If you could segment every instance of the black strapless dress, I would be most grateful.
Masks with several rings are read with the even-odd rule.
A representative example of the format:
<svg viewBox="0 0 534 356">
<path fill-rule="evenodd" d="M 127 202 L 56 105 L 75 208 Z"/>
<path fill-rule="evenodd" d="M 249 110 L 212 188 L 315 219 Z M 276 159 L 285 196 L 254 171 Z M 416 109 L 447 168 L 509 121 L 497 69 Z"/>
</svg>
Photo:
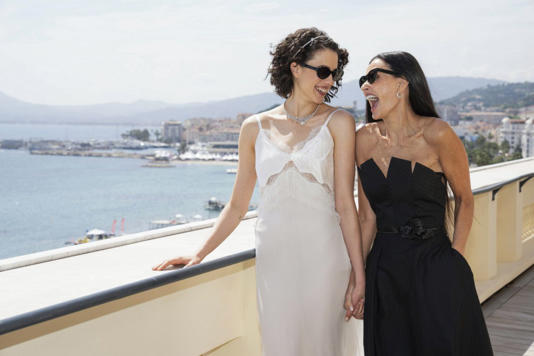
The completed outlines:
<svg viewBox="0 0 534 356">
<path fill-rule="evenodd" d="M 445 205 L 447 197 L 444 175 L 416 162 L 413 172 L 410 161 L 392 156 L 386 177 L 371 158 L 358 167 L 359 179 L 372 208 L 376 215 L 377 233 L 366 263 L 366 295 L 364 319 L 364 347 L 366 356 L 430 356 L 451 355 L 480 356 L 493 355 L 489 337 L 475 288 L 472 272 L 467 262 L 460 253 L 453 249 L 444 227 Z"/>
</svg>

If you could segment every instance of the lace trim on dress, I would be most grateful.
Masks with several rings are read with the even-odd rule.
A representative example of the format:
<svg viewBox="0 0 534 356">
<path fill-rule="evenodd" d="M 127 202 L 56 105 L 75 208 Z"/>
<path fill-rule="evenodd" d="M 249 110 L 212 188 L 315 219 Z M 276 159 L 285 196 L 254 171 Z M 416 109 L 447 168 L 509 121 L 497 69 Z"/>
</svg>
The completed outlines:
<svg viewBox="0 0 534 356">
<path fill-rule="evenodd" d="M 292 168 L 293 168 L 304 178 L 310 182 L 318 184 L 325 189 L 327 193 L 331 194 L 332 190 L 330 186 L 326 183 L 320 183 L 317 179 L 313 174 L 305 172 L 300 171 L 296 165 L 295 165 L 294 161 L 290 160 L 286 164 L 278 173 L 274 174 L 268 178 L 265 187 L 269 186 L 276 182 L 277 178 L 282 174 Z"/>
</svg>

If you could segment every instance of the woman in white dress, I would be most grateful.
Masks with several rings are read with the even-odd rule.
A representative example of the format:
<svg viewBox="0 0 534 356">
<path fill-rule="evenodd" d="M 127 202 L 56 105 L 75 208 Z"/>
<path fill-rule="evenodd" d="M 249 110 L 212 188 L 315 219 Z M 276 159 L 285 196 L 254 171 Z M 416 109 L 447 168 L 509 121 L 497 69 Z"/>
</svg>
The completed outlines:
<svg viewBox="0 0 534 356">
<path fill-rule="evenodd" d="M 261 195 L 256 226 L 256 265 L 257 297 L 264 356 L 348 356 L 363 355 L 361 322 L 350 317 L 362 318 L 365 281 L 360 230 L 353 194 L 355 167 L 354 163 L 355 123 L 351 114 L 325 104 L 337 91 L 341 83 L 343 68 L 348 62 L 348 53 L 323 32 L 315 28 L 304 28 L 289 35 L 273 49 L 269 73 L 277 94 L 286 99 L 283 104 L 268 111 L 257 114 L 244 121 L 239 138 L 239 165 L 231 199 L 222 212 L 210 236 L 195 255 L 174 258 L 157 265 L 154 270 L 162 270 L 172 265 L 193 265 L 198 263 L 221 243 L 236 227 L 246 212 L 257 179 Z"/>
</svg>

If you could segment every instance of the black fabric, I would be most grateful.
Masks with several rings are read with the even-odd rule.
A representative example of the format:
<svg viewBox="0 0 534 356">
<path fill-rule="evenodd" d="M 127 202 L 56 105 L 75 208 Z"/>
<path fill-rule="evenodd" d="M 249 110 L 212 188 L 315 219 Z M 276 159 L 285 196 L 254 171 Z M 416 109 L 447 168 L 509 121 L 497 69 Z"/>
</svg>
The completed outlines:
<svg viewBox="0 0 534 356">
<path fill-rule="evenodd" d="M 467 262 L 460 253 L 453 248 L 443 226 L 447 196 L 443 173 L 434 171 L 424 165 L 416 163 L 412 173 L 411 161 L 392 157 L 386 177 L 372 159 L 365 162 L 357 169 L 363 188 L 376 215 L 378 232 L 366 262 L 366 295 L 364 319 L 364 347 L 366 356 L 408 356 L 475 355 L 480 356 L 493 355 L 489 337 L 475 288 L 472 272 Z"/>
</svg>

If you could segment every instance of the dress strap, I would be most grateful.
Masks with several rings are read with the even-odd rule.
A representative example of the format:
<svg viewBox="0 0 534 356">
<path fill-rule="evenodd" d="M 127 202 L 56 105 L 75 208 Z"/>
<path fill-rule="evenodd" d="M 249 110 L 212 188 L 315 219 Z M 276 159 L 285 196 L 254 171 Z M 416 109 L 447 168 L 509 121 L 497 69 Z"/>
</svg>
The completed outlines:
<svg viewBox="0 0 534 356">
<path fill-rule="evenodd" d="M 335 113 L 343 109 L 340 108 L 338 108 L 336 109 L 329 114 L 323 125 L 325 126 L 328 125 L 328 124 L 334 113 Z"/>
<path fill-rule="evenodd" d="M 256 115 L 255 118 L 258 124 L 260 132 L 262 129 L 262 127 L 259 115 Z"/>
</svg>

